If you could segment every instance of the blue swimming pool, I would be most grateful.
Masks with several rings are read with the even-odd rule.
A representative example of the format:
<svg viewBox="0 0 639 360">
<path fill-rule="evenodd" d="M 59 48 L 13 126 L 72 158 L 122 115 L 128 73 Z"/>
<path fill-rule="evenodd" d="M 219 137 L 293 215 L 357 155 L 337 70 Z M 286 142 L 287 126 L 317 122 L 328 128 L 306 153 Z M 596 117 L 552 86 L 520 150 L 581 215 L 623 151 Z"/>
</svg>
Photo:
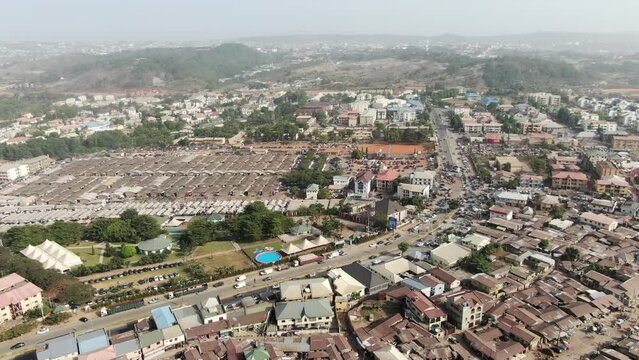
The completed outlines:
<svg viewBox="0 0 639 360">
<path fill-rule="evenodd" d="M 260 253 L 254 257 L 257 262 L 265 264 L 274 263 L 280 260 L 282 257 L 278 252 L 272 251 L 268 251 Z"/>
</svg>

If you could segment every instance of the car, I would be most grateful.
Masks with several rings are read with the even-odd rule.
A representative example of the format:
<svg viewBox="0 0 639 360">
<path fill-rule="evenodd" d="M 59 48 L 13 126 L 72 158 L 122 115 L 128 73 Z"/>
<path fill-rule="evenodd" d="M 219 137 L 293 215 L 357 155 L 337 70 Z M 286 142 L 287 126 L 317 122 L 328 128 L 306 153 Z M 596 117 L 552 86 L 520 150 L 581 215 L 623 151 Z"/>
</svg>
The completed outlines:
<svg viewBox="0 0 639 360">
<path fill-rule="evenodd" d="M 215 283 L 214 282 L 213 287 L 220 287 L 224 285 L 224 282 L 223 281 L 219 281 Z"/>
<path fill-rule="evenodd" d="M 272 284 L 272 289 L 279 289 L 280 287 L 280 285 L 278 284 L 274 284 L 273 286 Z"/>
<path fill-rule="evenodd" d="M 87 322 L 90 320 L 86 317 L 81 317 L 79 320 L 82 322 Z"/>
<path fill-rule="evenodd" d="M 372 260 L 373 259 L 377 258 L 377 255 L 372 255 L 368 258 Z"/>
<path fill-rule="evenodd" d="M 377 244 L 375 243 L 373 243 L 368 246 L 372 248 L 373 248 L 377 246 Z"/>
<path fill-rule="evenodd" d="M 272 276 L 268 276 L 264 278 L 263 281 L 267 281 L 272 280 Z"/>
<path fill-rule="evenodd" d="M 26 345 L 24 342 L 20 342 L 15 344 L 10 347 L 11 350 L 15 350 L 23 347 Z"/>
<path fill-rule="evenodd" d="M 380 259 L 375 259 L 371 262 L 375 265 L 382 263 L 382 260 Z"/>
<path fill-rule="evenodd" d="M 312 278 L 316 276 L 316 273 L 314 272 L 309 274 L 308 273 L 307 278 Z"/>
<path fill-rule="evenodd" d="M 45 327 L 41 327 L 37 332 L 38 336 L 40 334 L 44 334 L 48 332 L 49 332 L 49 328 Z"/>
<path fill-rule="evenodd" d="M 379 241 L 375 244 L 380 245 L 384 244 L 384 241 Z"/>
<path fill-rule="evenodd" d="M 160 300 L 156 297 L 153 298 L 148 301 L 149 304 L 154 304 L 158 302 Z"/>
</svg>

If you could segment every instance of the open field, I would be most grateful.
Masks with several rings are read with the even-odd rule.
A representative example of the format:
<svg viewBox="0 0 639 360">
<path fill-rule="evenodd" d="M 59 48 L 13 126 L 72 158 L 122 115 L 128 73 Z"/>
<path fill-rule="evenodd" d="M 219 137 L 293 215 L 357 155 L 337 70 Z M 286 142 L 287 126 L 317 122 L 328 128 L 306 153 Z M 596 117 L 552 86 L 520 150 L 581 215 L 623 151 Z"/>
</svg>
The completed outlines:
<svg viewBox="0 0 639 360">
<path fill-rule="evenodd" d="M 232 266 L 236 269 L 240 269 L 253 267 L 254 265 L 245 254 L 241 251 L 236 251 L 234 252 L 229 252 L 222 254 L 212 255 L 208 257 L 197 259 L 196 261 L 203 264 L 207 272 L 213 273 L 215 269 L 225 266 Z"/>
<path fill-rule="evenodd" d="M 410 155 L 418 153 L 424 154 L 426 150 L 423 145 L 419 144 L 393 144 L 373 143 L 368 144 L 361 144 L 357 147 L 362 151 L 366 152 L 369 154 L 375 154 L 379 153 L 387 155 Z"/>
<path fill-rule="evenodd" d="M 191 255 L 196 257 L 206 255 L 217 253 L 223 251 L 233 250 L 234 248 L 231 241 L 214 241 L 205 244 L 205 245 L 197 247 Z"/>
<path fill-rule="evenodd" d="M 104 249 L 100 248 L 96 248 L 93 250 L 90 248 L 83 248 L 79 249 L 71 249 L 72 252 L 79 256 L 82 260 L 84 265 L 91 266 L 99 264 L 100 255 Z"/>
</svg>

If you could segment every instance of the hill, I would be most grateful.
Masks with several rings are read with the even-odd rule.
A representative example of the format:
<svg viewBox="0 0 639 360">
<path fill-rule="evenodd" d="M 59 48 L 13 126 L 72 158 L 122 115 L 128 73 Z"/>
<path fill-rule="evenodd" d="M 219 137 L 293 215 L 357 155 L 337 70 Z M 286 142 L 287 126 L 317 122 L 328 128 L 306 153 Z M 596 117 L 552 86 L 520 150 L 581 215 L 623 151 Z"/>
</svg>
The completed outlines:
<svg viewBox="0 0 639 360">
<path fill-rule="evenodd" d="M 223 44 L 215 47 L 199 48 L 188 47 L 176 48 L 154 48 L 128 51 L 100 56 L 88 55 L 68 55 L 29 65 L 30 69 L 23 69 L 24 74 L 37 74 L 36 81 L 50 84 L 67 91 L 125 89 L 145 87 L 161 84 L 171 87 L 189 89 L 193 88 L 214 87 L 219 84 L 219 79 L 232 77 L 257 66 L 267 64 L 273 61 L 273 57 L 241 44 Z"/>
</svg>

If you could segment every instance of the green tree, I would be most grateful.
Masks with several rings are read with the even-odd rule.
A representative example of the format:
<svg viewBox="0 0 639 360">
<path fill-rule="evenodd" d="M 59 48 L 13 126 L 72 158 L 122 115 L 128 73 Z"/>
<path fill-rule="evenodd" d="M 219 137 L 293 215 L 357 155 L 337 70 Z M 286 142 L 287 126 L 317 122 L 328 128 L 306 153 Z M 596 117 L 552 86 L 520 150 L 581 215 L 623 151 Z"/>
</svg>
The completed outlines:
<svg viewBox="0 0 639 360">
<path fill-rule="evenodd" d="M 358 160 L 366 158 L 365 157 L 365 153 L 358 149 L 354 149 L 351 154 L 351 158 L 354 159 Z"/>
<path fill-rule="evenodd" d="M 92 299 L 93 295 L 93 289 L 90 285 L 86 285 L 76 281 L 72 282 L 68 282 L 60 292 L 58 295 L 58 299 L 63 302 L 68 303 L 78 304 L 82 304 Z"/>
<path fill-rule="evenodd" d="M 123 244 L 120 249 L 121 257 L 124 258 L 129 258 L 134 256 L 137 254 L 137 250 L 135 246 L 133 245 Z"/>
<path fill-rule="evenodd" d="M 187 227 L 185 233 L 178 239 L 181 249 L 185 251 L 204 244 L 211 241 L 215 240 L 215 236 L 217 229 L 216 224 L 209 221 L 205 218 L 201 217 L 192 218 Z"/>
<path fill-rule="evenodd" d="M 451 200 L 450 200 L 448 204 L 450 209 L 453 210 L 459 208 L 461 204 L 459 200 L 455 199 Z"/>
<path fill-rule="evenodd" d="M 567 261 L 575 261 L 579 259 L 580 258 L 580 254 L 578 250 L 574 247 L 568 247 L 561 256 L 561 259 Z"/>
<path fill-rule="evenodd" d="M 140 239 L 133 228 L 128 222 L 118 219 L 109 225 L 106 230 L 106 237 L 109 242 L 120 242 L 137 243 Z"/>
<path fill-rule="evenodd" d="M 159 223 L 156 219 L 151 216 L 147 215 L 137 215 L 129 220 L 130 225 L 133 229 L 137 236 L 135 236 L 141 240 L 145 240 L 154 238 L 163 233 Z"/>
<path fill-rule="evenodd" d="M 329 236 L 337 236 L 340 230 L 342 229 L 343 225 L 335 216 L 326 216 L 322 219 L 322 223 L 319 227 L 323 234 Z"/>
<path fill-rule="evenodd" d="M 138 211 L 132 208 L 128 208 L 121 213 L 119 218 L 122 220 L 126 221 L 130 221 L 134 218 L 138 216 Z"/>
<path fill-rule="evenodd" d="M 321 188 L 318 192 L 317 198 L 320 199 L 329 199 L 330 197 L 330 191 L 327 189 L 329 188 Z"/>
<path fill-rule="evenodd" d="M 544 239 L 542 239 L 539 243 L 539 248 L 544 249 L 544 250 L 548 248 L 550 244 L 548 240 Z"/>
<path fill-rule="evenodd" d="M 402 255 L 407 251 L 409 250 L 410 246 L 407 242 L 400 242 L 398 245 L 398 249 L 401 251 Z"/>
</svg>

